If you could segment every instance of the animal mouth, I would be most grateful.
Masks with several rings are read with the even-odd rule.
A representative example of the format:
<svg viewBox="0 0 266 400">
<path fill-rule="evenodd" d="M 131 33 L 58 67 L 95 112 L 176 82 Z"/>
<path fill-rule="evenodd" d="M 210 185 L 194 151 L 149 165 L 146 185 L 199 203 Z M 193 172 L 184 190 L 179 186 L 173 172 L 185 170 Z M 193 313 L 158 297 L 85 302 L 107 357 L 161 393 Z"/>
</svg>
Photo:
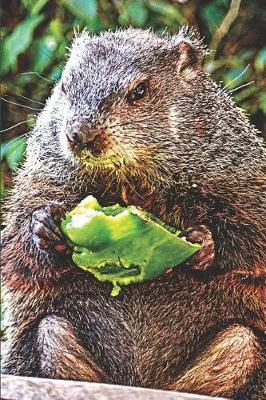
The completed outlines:
<svg viewBox="0 0 266 400">
<path fill-rule="evenodd" d="M 111 148 L 104 147 L 103 145 L 99 146 L 90 144 L 89 145 L 85 144 L 81 144 L 75 143 L 69 140 L 68 141 L 68 147 L 75 159 L 83 164 L 87 165 L 91 167 L 101 167 L 108 168 L 117 169 L 121 167 L 123 163 L 123 159 L 120 155 L 113 152 Z"/>
<path fill-rule="evenodd" d="M 114 168 L 112 169 L 119 168 L 123 164 L 123 160 L 120 156 L 116 154 L 112 154 L 108 155 L 106 154 L 98 156 L 94 156 L 89 150 L 85 149 L 83 149 L 79 155 L 75 157 L 78 158 L 81 163 L 91 166 L 99 167 Z"/>
<path fill-rule="evenodd" d="M 67 135 L 67 138 L 68 146 L 73 153 L 77 155 L 81 154 L 84 150 L 87 150 L 92 156 L 97 157 L 103 154 L 111 147 L 111 143 L 106 139 L 104 137 L 98 136 L 94 138 L 95 139 L 90 141 L 84 142 L 76 139 L 72 139 L 70 135 Z"/>
</svg>

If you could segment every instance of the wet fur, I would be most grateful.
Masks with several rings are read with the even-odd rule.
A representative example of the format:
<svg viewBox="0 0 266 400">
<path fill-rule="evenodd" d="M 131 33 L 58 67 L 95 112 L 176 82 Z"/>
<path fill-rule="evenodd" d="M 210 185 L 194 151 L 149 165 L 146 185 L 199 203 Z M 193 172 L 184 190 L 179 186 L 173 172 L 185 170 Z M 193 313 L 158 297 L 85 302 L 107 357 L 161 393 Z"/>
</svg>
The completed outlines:
<svg viewBox="0 0 266 400">
<path fill-rule="evenodd" d="M 68 88 L 68 100 L 62 95 L 61 82 L 56 86 L 29 140 L 26 160 L 17 177 L 14 190 L 6 204 L 7 213 L 2 255 L 4 280 L 8 293 L 9 321 L 8 350 L 4 360 L 4 371 L 13 374 L 99 381 L 227 396 L 236 399 L 263 400 L 265 393 L 265 256 L 266 252 L 265 177 L 265 158 L 257 133 L 244 115 L 198 64 L 206 51 L 197 37 L 184 31 L 172 38 L 161 38 L 149 32 L 131 29 L 89 38 L 85 32 L 76 39 L 62 78 Z M 153 281 L 124 288 L 117 298 L 110 297 L 110 285 L 99 283 L 73 265 L 69 257 L 39 251 L 32 241 L 30 225 L 32 212 L 56 200 L 65 210 L 69 210 L 91 192 L 102 203 L 136 204 L 152 212 L 167 223 L 184 229 L 191 225 L 204 224 L 211 230 L 215 244 L 215 261 L 209 271 L 192 271 L 184 265 Z M 85 125 L 90 129 L 103 129 L 106 133 L 106 152 L 120 156 L 113 169 L 81 163 L 71 155 L 65 141 L 66 131 Z M 150 101 L 131 108 L 126 101 L 127 89 L 134 81 L 149 74 L 151 81 Z M 210 380 L 203 380 L 207 372 Z M 71 352 L 70 360 L 66 348 Z"/>
</svg>

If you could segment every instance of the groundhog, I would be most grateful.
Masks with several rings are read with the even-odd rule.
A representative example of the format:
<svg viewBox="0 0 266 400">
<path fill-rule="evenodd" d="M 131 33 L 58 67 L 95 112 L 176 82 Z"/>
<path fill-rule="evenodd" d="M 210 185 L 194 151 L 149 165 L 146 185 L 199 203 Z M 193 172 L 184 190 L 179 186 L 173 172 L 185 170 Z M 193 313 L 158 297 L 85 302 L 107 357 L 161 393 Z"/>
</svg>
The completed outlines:
<svg viewBox="0 0 266 400">
<path fill-rule="evenodd" d="M 9 374 L 90 381 L 182 391 L 241 399 L 265 399 L 265 305 L 266 223 L 265 158 L 258 133 L 242 112 L 201 66 L 201 62 L 207 51 L 196 34 L 185 29 L 173 36 L 161 36 L 149 31 L 130 28 L 91 36 L 85 31 L 75 38 L 62 75 L 40 115 L 28 141 L 26 159 L 17 176 L 13 190 L 6 204 L 6 228 L 3 237 L 2 261 L 9 319 L 8 345 L 3 364 L 3 371 Z M 103 206 L 115 203 L 139 206 L 173 227 L 181 228 L 183 236 L 192 242 L 202 243 L 202 249 L 188 261 L 153 280 L 125 287 L 118 297 L 110 297 L 111 284 L 99 282 L 73 264 L 70 251 L 60 229 L 60 222 L 70 210 L 89 194 L 94 195 Z"/>
</svg>

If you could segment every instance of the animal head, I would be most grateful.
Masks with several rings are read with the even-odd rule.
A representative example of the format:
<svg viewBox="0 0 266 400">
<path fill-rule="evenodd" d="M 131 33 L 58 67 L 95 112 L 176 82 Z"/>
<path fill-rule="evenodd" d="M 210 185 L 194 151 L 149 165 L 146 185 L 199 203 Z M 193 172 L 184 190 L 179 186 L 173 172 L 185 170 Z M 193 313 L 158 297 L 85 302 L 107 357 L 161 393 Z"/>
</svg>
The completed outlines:
<svg viewBox="0 0 266 400">
<path fill-rule="evenodd" d="M 193 129 L 204 129 L 204 124 L 199 115 L 196 122 L 189 114 L 200 111 L 194 105 L 203 72 L 200 66 L 200 62 L 206 53 L 205 48 L 195 34 L 189 33 L 187 29 L 182 29 L 176 36 L 160 36 L 148 30 L 130 29 L 113 32 L 105 32 L 97 36 L 91 36 L 85 31 L 76 37 L 71 47 L 69 57 L 57 88 L 58 100 L 57 128 L 63 153 L 77 163 L 85 164 L 90 168 L 112 169 L 117 172 L 130 171 L 132 175 L 140 176 L 144 174 L 162 179 L 165 174 L 185 166 L 192 154 L 198 147 L 196 141 L 193 142 Z"/>
</svg>

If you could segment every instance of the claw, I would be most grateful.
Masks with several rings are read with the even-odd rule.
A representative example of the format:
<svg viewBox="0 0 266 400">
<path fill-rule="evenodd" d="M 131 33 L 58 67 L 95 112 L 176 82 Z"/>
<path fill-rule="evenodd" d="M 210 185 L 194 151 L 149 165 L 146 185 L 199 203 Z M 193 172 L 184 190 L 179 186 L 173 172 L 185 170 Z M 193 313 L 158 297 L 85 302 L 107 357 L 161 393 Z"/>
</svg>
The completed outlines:
<svg viewBox="0 0 266 400">
<path fill-rule="evenodd" d="M 213 263 L 215 255 L 215 249 L 214 244 L 210 230 L 204 225 L 198 225 L 200 226 L 190 227 L 181 233 L 181 238 L 186 238 L 184 239 L 193 243 L 197 243 L 202 244 L 202 248 L 193 256 L 187 261 L 185 265 L 192 269 L 199 270 L 203 271 L 209 268 Z"/>
<path fill-rule="evenodd" d="M 67 252 L 66 251 L 68 248 L 64 238 L 63 234 L 58 226 L 55 222 L 57 219 L 61 220 L 64 213 L 62 209 L 57 205 L 54 204 L 41 208 L 33 212 L 32 217 L 31 224 L 32 236 L 35 243 L 39 249 L 43 250 L 52 249 L 59 253 Z"/>
</svg>

